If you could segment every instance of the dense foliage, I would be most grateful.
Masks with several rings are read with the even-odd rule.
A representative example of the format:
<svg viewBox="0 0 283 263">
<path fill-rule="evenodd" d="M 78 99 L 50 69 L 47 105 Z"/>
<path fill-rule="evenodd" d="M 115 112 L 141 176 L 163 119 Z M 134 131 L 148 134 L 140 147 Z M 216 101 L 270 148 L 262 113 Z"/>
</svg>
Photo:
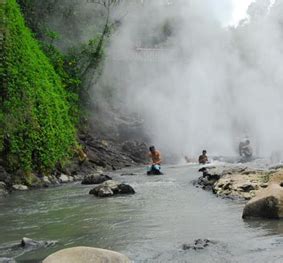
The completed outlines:
<svg viewBox="0 0 283 263">
<path fill-rule="evenodd" d="M 42 51 L 40 46 L 26 26 L 18 6 L 15 0 L 10 0 L 0 6 L 0 17 L 4 18 L 1 26 L 4 30 L 3 52 L 4 62 L 1 66 L 0 73 L 0 78 L 3 79 L 0 88 L 1 101 L 0 108 L 0 147 L 1 157 L 9 171 L 15 171 L 19 169 L 26 172 L 34 170 L 43 171 L 53 168 L 57 162 L 65 159 L 70 153 L 72 148 L 75 144 L 75 133 L 74 120 L 70 115 L 70 96 L 72 97 L 71 101 L 75 101 L 75 96 L 68 95 L 71 91 L 67 93 L 65 87 L 69 85 L 70 83 L 66 83 L 67 75 L 64 80 L 64 71 L 59 77 L 50 61 Z M 57 70 L 63 68 L 64 59 L 54 50 L 51 51 L 54 56 L 50 59 L 57 61 Z"/>
</svg>

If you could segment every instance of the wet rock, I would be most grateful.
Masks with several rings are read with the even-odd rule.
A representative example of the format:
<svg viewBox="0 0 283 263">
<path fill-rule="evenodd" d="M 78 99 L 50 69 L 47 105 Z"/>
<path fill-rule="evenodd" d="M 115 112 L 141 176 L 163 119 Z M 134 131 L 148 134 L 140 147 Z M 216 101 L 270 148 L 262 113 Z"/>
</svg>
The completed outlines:
<svg viewBox="0 0 283 263">
<path fill-rule="evenodd" d="M 59 182 L 62 183 L 68 183 L 70 181 L 69 176 L 65 175 L 66 174 L 61 174 L 59 178 Z"/>
<path fill-rule="evenodd" d="M 125 184 L 121 184 L 118 186 L 119 190 L 119 194 L 135 194 L 135 190 L 129 185 Z"/>
<path fill-rule="evenodd" d="M 82 184 L 88 185 L 93 184 L 100 184 L 106 181 L 111 180 L 113 179 L 110 176 L 102 174 L 99 175 L 95 174 L 91 174 L 93 175 L 89 175 L 85 176 L 83 180 L 82 179 Z"/>
<path fill-rule="evenodd" d="M 27 191 L 29 188 L 27 186 L 23 185 L 18 185 L 16 184 L 12 186 L 12 189 L 18 191 Z"/>
<path fill-rule="evenodd" d="M 283 218 L 283 187 L 276 183 L 272 183 L 265 189 L 263 189 L 257 193 L 257 195 L 246 204 L 243 211 L 242 217 L 245 218 L 255 217 L 275 219 Z"/>
<path fill-rule="evenodd" d="M 99 197 L 109 197 L 114 195 L 114 193 L 111 189 L 110 187 L 106 186 L 100 186 L 98 187 L 97 187 L 93 189 L 88 193 L 91 194 L 92 194 Z"/>
<path fill-rule="evenodd" d="M 207 247 L 211 244 L 215 244 L 216 242 L 208 240 L 209 239 L 199 239 L 195 240 L 192 244 L 183 244 L 182 249 L 185 250 L 199 250 L 203 249 Z"/>
<path fill-rule="evenodd" d="M 20 246 L 23 248 L 28 249 L 32 249 L 44 247 L 49 247 L 57 243 L 56 241 L 38 241 L 25 237 L 21 240 Z"/>
<path fill-rule="evenodd" d="M 43 259 L 43 263 L 84 263 L 86 262 L 91 263 L 101 263 L 105 262 L 118 263 L 129 263 L 131 262 L 128 257 L 124 255 L 117 252 L 97 248 L 83 247 L 72 247 L 74 248 L 69 248 L 58 251 L 55 253 L 49 256 L 44 260 Z"/>
<path fill-rule="evenodd" d="M 133 188 L 129 185 L 117 182 L 112 180 L 109 180 L 97 186 L 88 193 L 100 197 L 107 197 L 119 194 L 134 194 L 135 192 Z"/>
</svg>

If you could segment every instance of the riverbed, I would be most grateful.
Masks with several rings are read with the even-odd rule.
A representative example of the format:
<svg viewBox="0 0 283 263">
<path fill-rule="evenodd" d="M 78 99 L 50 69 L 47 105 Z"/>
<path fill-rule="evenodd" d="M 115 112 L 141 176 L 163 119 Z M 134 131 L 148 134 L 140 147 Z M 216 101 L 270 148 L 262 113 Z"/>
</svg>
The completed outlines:
<svg viewBox="0 0 283 263">
<path fill-rule="evenodd" d="M 139 168 L 121 171 L 111 174 L 115 180 L 128 183 L 137 191 L 135 195 L 101 199 L 87 194 L 93 186 L 84 186 L 79 183 L 70 184 L 54 188 L 14 193 L 6 200 L 0 204 L 0 257 L 14 258 L 18 262 L 32 263 L 39 262 L 51 253 L 64 248 L 75 246 L 90 246 L 114 250 L 125 254 L 136 262 L 250 262 L 283 262 L 283 221 L 275 220 L 259 220 L 243 221 L 241 217 L 244 202 L 220 199 L 209 193 L 192 185 L 192 181 L 200 176 L 198 172 L 199 166 L 183 165 L 185 166 L 163 166 L 164 176 L 146 176 L 144 168 Z M 11 249 L 14 245 L 19 243 L 23 236 L 38 240 L 52 240 L 57 242 L 49 247 L 35 250 Z M 215 241 L 214 243 L 202 250 L 182 250 L 182 245 L 191 243 L 200 238 Z M 131 173 L 131 175 L 120 176 L 123 173 Z"/>
</svg>

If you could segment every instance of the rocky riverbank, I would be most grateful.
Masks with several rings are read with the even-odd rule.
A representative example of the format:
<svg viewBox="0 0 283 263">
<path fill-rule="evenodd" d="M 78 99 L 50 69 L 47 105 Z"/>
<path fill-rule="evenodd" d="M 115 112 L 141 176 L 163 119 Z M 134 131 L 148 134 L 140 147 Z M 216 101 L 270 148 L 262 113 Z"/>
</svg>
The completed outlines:
<svg viewBox="0 0 283 263">
<path fill-rule="evenodd" d="M 199 171 L 203 173 L 203 174 L 195 183 L 197 187 L 200 187 L 205 190 L 210 190 L 215 194 L 220 197 L 234 199 L 250 200 L 257 195 L 258 191 L 267 188 L 272 177 L 283 171 L 281 167 L 268 168 L 264 169 L 249 168 L 248 166 L 238 165 L 228 165 L 230 166 L 225 166 L 201 168 Z"/>
<path fill-rule="evenodd" d="M 200 187 L 205 190 L 210 190 L 219 197 L 234 199 L 246 200 L 247 202 L 244 207 L 242 215 L 243 219 L 254 218 L 283 219 L 283 166 L 271 167 L 263 169 L 255 168 L 250 168 L 253 166 L 233 165 L 229 166 L 209 167 L 204 167 L 198 170 L 204 174 L 195 182 L 197 187 Z"/>
<path fill-rule="evenodd" d="M 61 184 L 82 180 L 85 175 L 102 173 L 104 171 L 111 171 L 121 169 L 125 167 L 137 166 L 144 163 L 147 151 L 147 147 L 145 143 L 139 142 L 134 140 L 121 142 L 113 140 L 108 140 L 101 138 L 95 137 L 89 134 L 85 134 L 81 133 L 79 137 L 79 141 L 81 146 L 81 150 L 77 151 L 69 162 L 63 166 L 59 165 L 54 170 L 47 174 L 39 174 L 32 173 L 24 175 L 20 172 L 13 174 L 8 173 L 0 161 L 0 199 L 6 197 L 11 191 L 23 191 L 31 189 L 60 185 Z"/>
</svg>

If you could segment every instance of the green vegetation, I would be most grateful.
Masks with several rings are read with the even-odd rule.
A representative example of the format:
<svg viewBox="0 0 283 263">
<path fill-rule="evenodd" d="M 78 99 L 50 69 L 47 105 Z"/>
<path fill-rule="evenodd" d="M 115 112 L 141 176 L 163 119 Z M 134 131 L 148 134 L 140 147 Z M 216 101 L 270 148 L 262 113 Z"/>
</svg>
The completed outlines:
<svg viewBox="0 0 283 263">
<path fill-rule="evenodd" d="M 76 92 L 79 82 L 76 78 L 70 78 L 67 69 L 72 60 L 66 62 L 65 57 L 50 45 L 43 48 L 50 53 L 48 59 L 39 44 L 25 24 L 18 5 L 15 0 L 10 0 L 4 4 L 0 4 L 1 27 L 4 31 L 2 54 L 5 63 L 1 63 L 0 74 L 1 81 L 0 88 L 1 101 L 0 106 L 0 153 L 8 171 L 14 172 L 20 170 L 27 173 L 33 171 L 47 171 L 55 167 L 57 163 L 67 159 L 76 143 L 76 136 L 75 124 L 77 116 Z"/>
</svg>

